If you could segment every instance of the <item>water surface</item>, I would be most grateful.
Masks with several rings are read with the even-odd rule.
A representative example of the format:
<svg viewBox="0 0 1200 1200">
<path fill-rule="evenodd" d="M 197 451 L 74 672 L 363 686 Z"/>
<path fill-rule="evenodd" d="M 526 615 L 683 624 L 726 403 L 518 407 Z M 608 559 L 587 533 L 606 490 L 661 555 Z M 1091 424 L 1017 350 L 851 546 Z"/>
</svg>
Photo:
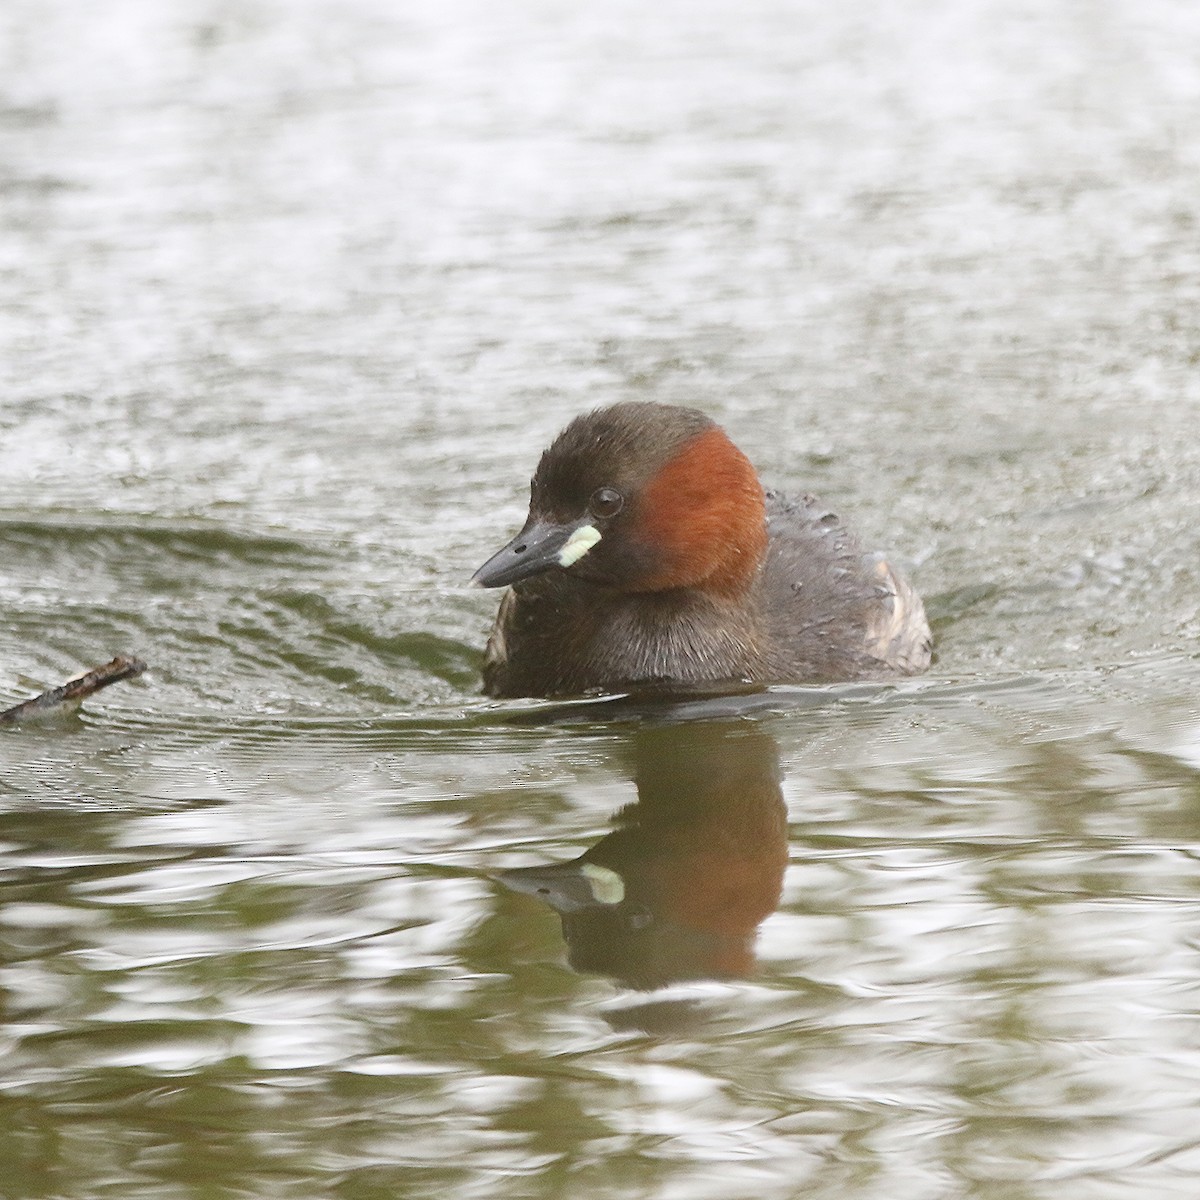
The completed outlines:
<svg viewBox="0 0 1200 1200">
<path fill-rule="evenodd" d="M 1197 704 L 1200 276 L 1200 18 L 1184 0 L 828 5 L 473 3 L 15 0 L 0 16 L 0 701 L 11 703 L 123 651 L 154 668 L 56 723 L 0 730 L 0 1193 L 14 1197 L 653 1197 L 866 1200 L 1194 1200 L 1200 1171 L 1200 708 Z M 774 487 L 816 491 L 909 568 L 934 617 L 939 659 L 926 679 L 675 705 L 491 703 L 477 695 L 478 659 L 495 600 L 464 580 L 518 525 L 537 452 L 576 411 L 621 398 L 698 404 L 724 423 Z"/>
</svg>

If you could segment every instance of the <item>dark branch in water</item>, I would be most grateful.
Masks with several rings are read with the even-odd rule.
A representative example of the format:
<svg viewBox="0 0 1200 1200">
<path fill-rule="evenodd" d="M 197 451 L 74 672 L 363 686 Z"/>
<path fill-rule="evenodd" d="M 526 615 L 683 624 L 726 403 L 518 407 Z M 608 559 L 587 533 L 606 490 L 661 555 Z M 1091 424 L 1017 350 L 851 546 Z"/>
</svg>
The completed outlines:
<svg viewBox="0 0 1200 1200">
<path fill-rule="evenodd" d="M 147 669 L 147 664 L 133 656 L 119 655 L 107 663 L 88 671 L 59 686 L 12 707 L 0 713 L 0 724 L 12 724 L 32 717 L 48 715 L 55 709 L 77 704 L 87 697 L 116 682 L 137 676 Z"/>
</svg>

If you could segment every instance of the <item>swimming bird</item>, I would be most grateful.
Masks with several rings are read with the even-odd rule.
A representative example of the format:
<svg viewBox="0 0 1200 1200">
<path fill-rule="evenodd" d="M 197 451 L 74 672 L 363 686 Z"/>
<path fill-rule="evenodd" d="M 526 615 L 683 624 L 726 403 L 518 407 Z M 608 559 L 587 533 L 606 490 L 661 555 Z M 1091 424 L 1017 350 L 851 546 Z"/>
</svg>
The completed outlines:
<svg viewBox="0 0 1200 1200">
<path fill-rule="evenodd" d="M 542 455 L 532 479 L 529 515 L 520 532 L 476 572 L 471 582 L 484 587 L 507 587 L 487 644 L 483 670 L 484 692 L 495 697 L 564 697 L 598 693 L 883 679 L 920 673 L 931 663 L 931 635 L 920 598 L 899 570 L 880 554 L 866 554 L 838 516 L 809 494 L 792 501 L 763 487 L 753 466 L 718 424 L 697 409 L 650 402 L 625 402 L 594 410 L 571 421 Z"/>
</svg>

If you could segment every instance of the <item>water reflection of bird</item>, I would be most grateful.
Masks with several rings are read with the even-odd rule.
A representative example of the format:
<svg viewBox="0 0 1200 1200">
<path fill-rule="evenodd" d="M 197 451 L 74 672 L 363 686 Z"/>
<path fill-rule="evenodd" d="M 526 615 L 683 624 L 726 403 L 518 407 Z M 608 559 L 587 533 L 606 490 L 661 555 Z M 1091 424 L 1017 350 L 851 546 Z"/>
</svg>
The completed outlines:
<svg viewBox="0 0 1200 1200">
<path fill-rule="evenodd" d="M 652 989 L 680 980 L 744 978 L 755 967 L 754 944 L 758 926 L 778 906 L 787 856 L 786 815 L 780 788 L 777 749 L 771 736 L 743 723 L 673 725 L 645 728 L 633 735 L 634 775 L 639 799 L 616 815 L 616 829 L 578 859 L 562 864 L 505 871 L 498 878 L 512 890 L 540 897 L 560 914 L 571 965 L 581 971 L 607 975 L 635 989 Z"/>
<path fill-rule="evenodd" d="M 921 601 L 904 577 L 880 555 L 866 555 L 836 515 L 808 496 L 793 502 L 763 490 L 753 466 L 715 423 L 697 410 L 651 403 L 622 403 L 581 416 L 569 424 L 543 455 L 532 480 L 529 517 L 518 535 L 475 573 L 474 582 L 487 587 L 513 586 L 504 597 L 488 644 L 484 670 L 485 691 L 495 696 L 555 696 L 703 683 L 824 682 L 880 678 L 921 672 L 929 665 L 931 638 Z"/>
</svg>

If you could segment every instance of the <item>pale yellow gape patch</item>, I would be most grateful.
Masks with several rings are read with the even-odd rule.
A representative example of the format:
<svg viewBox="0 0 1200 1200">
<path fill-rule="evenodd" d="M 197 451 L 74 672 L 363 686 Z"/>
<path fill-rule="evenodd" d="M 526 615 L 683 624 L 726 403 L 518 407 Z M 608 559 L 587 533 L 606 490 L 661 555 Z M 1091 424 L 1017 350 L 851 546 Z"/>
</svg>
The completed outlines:
<svg viewBox="0 0 1200 1200">
<path fill-rule="evenodd" d="M 624 881 L 618 873 L 608 868 L 589 863 L 582 866 L 582 873 L 588 881 L 594 899 L 599 903 L 610 905 L 618 904 L 624 899 L 625 893 Z"/>
<path fill-rule="evenodd" d="M 565 569 L 578 561 L 594 546 L 601 540 L 602 534 L 592 525 L 586 525 L 575 530 L 570 536 L 559 552 L 557 559 L 558 564 Z"/>
</svg>

